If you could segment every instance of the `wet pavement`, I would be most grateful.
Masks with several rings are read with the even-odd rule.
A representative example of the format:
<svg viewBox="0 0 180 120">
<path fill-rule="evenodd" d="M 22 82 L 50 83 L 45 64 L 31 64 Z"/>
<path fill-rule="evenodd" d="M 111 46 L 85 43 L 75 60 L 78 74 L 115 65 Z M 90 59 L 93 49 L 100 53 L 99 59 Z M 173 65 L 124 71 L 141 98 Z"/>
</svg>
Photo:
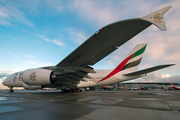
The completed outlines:
<svg viewBox="0 0 180 120">
<path fill-rule="evenodd" d="M 58 119 L 65 120 L 63 119 L 70 120 L 102 120 L 100 119 L 107 120 L 111 119 L 115 120 L 124 119 L 128 120 L 132 119 L 145 120 L 143 119 L 150 120 L 157 120 L 161 119 L 168 120 L 180 120 L 180 91 L 90 91 L 86 91 L 79 93 L 63 93 L 55 91 L 16 91 L 16 89 L 14 93 L 9 93 L 6 91 L 0 91 L 0 120 L 25 120 L 23 119 L 30 120 L 35 119 L 42 120 L 53 120 Z"/>
</svg>

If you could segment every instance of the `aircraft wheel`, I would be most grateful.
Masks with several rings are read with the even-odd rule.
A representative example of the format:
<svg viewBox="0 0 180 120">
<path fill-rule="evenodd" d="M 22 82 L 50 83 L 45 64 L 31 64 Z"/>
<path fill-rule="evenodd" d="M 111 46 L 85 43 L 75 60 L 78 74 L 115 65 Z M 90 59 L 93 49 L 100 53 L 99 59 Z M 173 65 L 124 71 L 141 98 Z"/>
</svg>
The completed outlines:
<svg viewBox="0 0 180 120">
<path fill-rule="evenodd" d="M 11 89 L 7 92 L 12 93 L 15 91 L 12 89 Z"/>
<path fill-rule="evenodd" d="M 70 90 L 70 92 L 74 92 L 74 90 Z"/>
<path fill-rule="evenodd" d="M 64 89 L 62 89 L 62 93 L 65 93 L 67 91 Z"/>
</svg>

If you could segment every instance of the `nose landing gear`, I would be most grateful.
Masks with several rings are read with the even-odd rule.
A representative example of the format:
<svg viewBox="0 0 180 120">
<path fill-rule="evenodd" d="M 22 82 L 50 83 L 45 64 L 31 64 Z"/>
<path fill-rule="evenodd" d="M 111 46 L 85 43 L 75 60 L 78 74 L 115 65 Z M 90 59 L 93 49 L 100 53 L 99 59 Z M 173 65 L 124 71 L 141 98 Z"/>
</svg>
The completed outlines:
<svg viewBox="0 0 180 120">
<path fill-rule="evenodd" d="M 11 93 L 13 93 L 14 92 L 13 87 L 11 87 L 8 92 Z"/>
</svg>

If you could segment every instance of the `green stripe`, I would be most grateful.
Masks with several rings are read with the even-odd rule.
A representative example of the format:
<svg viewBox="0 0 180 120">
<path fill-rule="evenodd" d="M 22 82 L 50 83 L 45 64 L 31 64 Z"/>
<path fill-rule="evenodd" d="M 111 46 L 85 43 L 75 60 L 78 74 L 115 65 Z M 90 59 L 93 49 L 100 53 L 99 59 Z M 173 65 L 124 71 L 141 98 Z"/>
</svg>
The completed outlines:
<svg viewBox="0 0 180 120">
<path fill-rule="evenodd" d="M 134 54 L 131 58 L 131 59 L 141 54 L 145 51 L 147 44 L 145 46 L 136 52 Z"/>
</svg>

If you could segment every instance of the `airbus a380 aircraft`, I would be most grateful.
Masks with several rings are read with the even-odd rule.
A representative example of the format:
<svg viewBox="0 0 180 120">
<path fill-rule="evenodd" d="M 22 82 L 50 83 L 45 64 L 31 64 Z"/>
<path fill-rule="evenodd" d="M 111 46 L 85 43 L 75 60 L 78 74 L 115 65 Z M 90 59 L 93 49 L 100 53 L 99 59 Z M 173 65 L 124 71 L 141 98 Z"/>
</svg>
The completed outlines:
<svg viewBox="0 0 180 120">
<path fill-rule="evenodd" d="M 38 89 L 45 87 L 50 88 L 57 88 L 62 90 L 62 92 L 66 92 L 69 87 L 72 90 L 78 91 L 80 87 L 89 87 L 106 85 L 129 80 L 145 76 L 147 73 L 167 67 L 175 64 L 162 65 L 142 70 L 137 71 L 140 62 L 147 44 L 138 44 L 127 56 L 114 70 L 94 70 L 91 66 L 95 64 L 102 59 L 117 49 L 123 44 L 148 27 L 152 24 L 156 25 L 156 26 L 162 30 L 166 30 L 166 28 L 163 15 L 172 7 L 168 6 L 141 18 L 137 18 L 120 21 L 115 22 L 108 25 L 102 28 L 96 32 L 87 40 L 76 49 L 64 59 L 59 63 L 55 66 L 51 66 L 34 69 L 30 69 L 23 71 L 15 73 L 11 75 L 3 81 L 3 85 L 10 87 L 9 92 L 13 92 L 13 87 L 24 87 L 25 89 L 29 89 L 33 90 Z"/>
</svg>

